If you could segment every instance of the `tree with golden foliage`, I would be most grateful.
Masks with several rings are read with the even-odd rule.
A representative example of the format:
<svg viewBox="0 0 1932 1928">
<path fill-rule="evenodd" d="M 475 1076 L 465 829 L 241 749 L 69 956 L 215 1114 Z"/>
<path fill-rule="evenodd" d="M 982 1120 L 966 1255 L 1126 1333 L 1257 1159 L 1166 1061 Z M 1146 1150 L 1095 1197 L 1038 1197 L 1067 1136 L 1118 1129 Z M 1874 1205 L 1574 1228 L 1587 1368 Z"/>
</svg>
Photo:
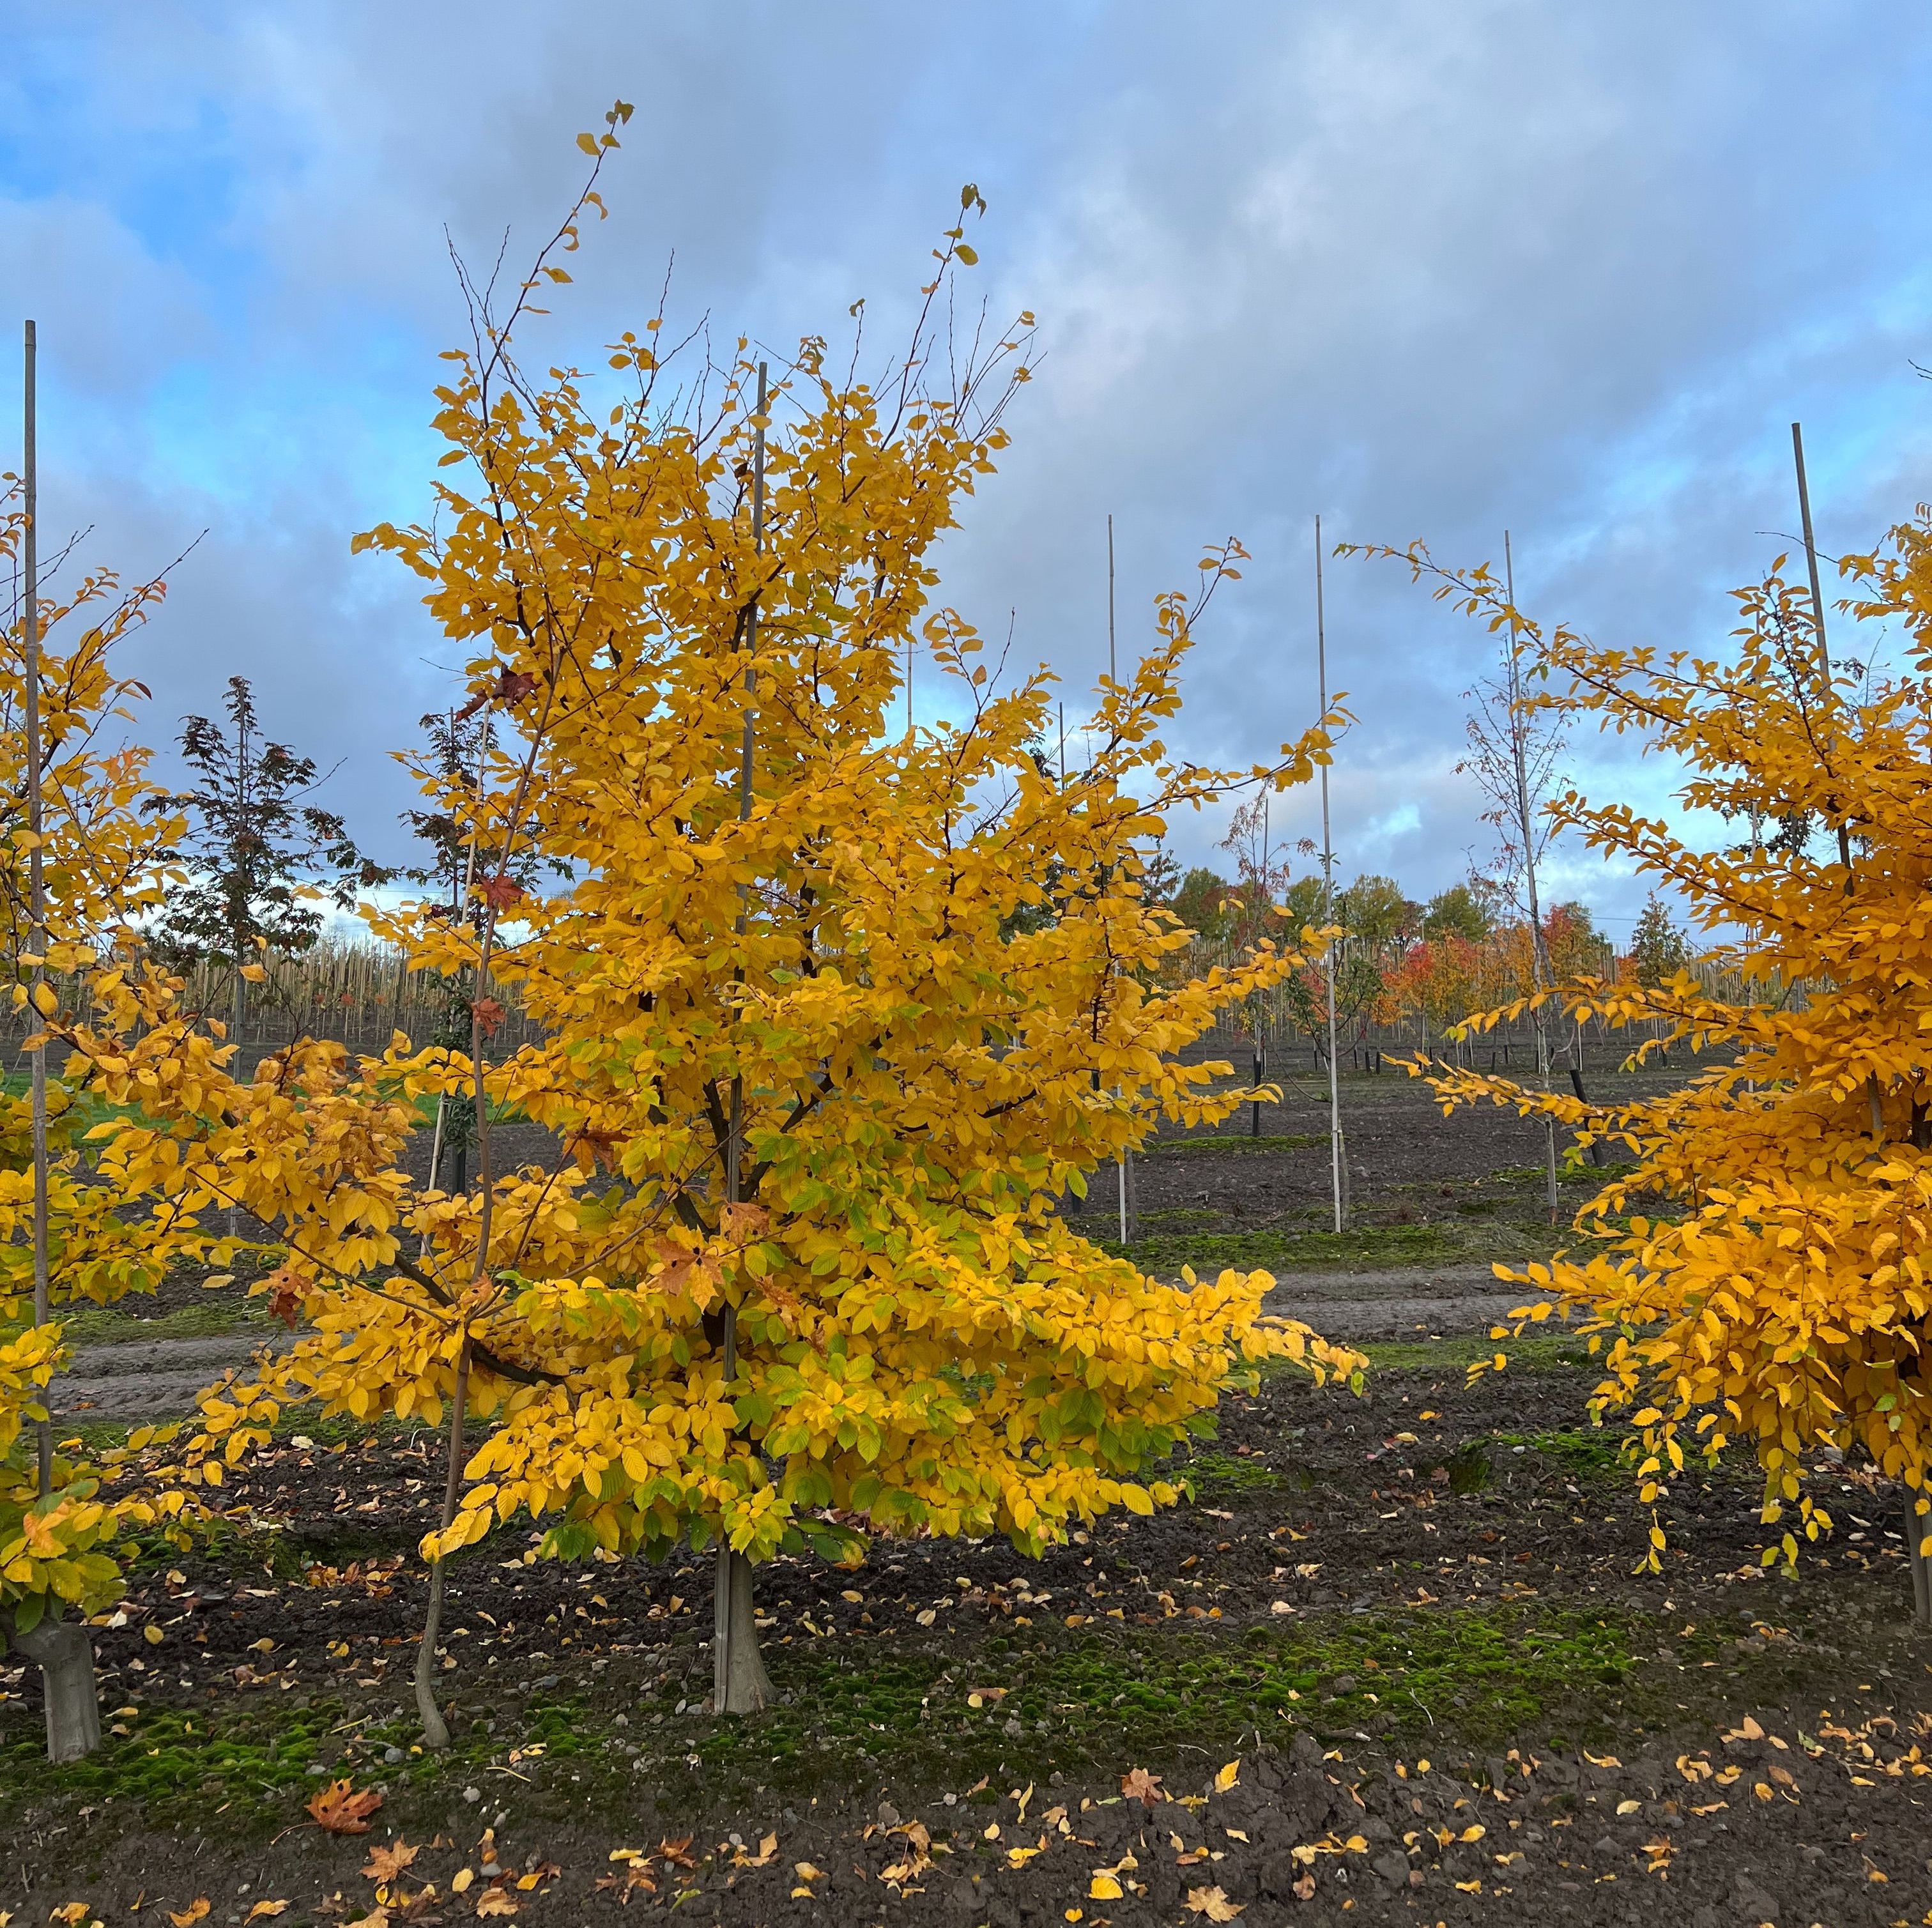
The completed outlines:
<svg viewBox="0 0 1932 1928">
<path fill-rule="evenodd" d="M 1718 1058 L 1676 1092 L 1629 1105 L 1595 1108 L 1468 1072 L 1431 1078 L 1447 1109 L 1484 1100 L 1545 1115 L 1635 1162 L 1604 1186 L 1576 1221 L 1588 1245 L 1507 1277 L 1548 1294 L 1526 1317 L 1580 1316 L 1604 1360 L 1597 1405 L 1630 1416 L 1640 1436 L 1642 1498 L 1654 1502 L 1691 1454 L 1748 1450 L 1763 1471 L 1767 1565 L 1829 1529 L 1830 1519 L 1807 1489 L 1807 1460 L 1822 1447 L 1860 1456 L 1905 1487 L 1922 1616 L 1932 1468 L 1932 1291 L 1924 1257 L 1932 1230 L 1932 520 L 1923 508 L 1874 555 L 1845 559 L 1860 622 L 1896 625 L 1903 652 L 1892 674 L 1826 652 L 1822 602 L 1772 574 L 1737 595 L 1743 620 L 1728 649 L 1710 655 L 1603 648 L 1562 627 L 1546 634 L 1509 605 L 1492 574 L 1443 571 L 1418 547 L 1403 558 L 1469 613 L 1516 628 L 1545 682 L 1539 700 L 1672 759 L 1686 773 L 1677 799 L 1703 821 L 1784 823 L 1784 835 L 1702 847 L 1666 821 L 1568 791 L 1552 811 L 1594 849 L 1627 860 L 1684 905 L 1703 934 L 1699 950 L 1744 988 L 1743 1001 L 1726 1002 L 1681 967 L 1652 982 L 1574 978 L 1554 994 L 1576 1015 L 1648 1032 L 1637 1059 L 1678 1042 Z M 1666 1215 L 1626 1214 L 1644 1197 L 1670 1200 Z M 1522 1002 L 1473 1021 L 1480 1029 L 1525 1008 Z M 1653 1516 L 1652 1568 L 1665 1537 Z"/>
<path fill-rule="evenodd" d="M 236 1197 L 286 1242 L 274 1302 L 302 1330 L 290 1352 L 204 1407 L 206 1444 L 238 1459 L 290 1401 L 451 1420 L 450 1480 L 436 1562 L 521 1515 L 542 1524 L 553 1555 L 717 1549 L 716 1706 L 742 1711 L 768 1696 L 751 1607 L 752 1569 L 784 1548 L 856 1559 L 868 1533 L 1004 1534 L 1035 1552 L 1112 1508 L 1146 1512 L 1178 1496 L 1160 1466 L 1264 1360 L 1294 1360 L 1319 1380 L 1360 1362 L 1261 1309 L 1267 1273 L 1163 1285 L 1071 1231 L 1054 1202 L 1156 1128 L 1221 1118 L 1248 1094 L 1210 1090 L 1227 1069 L 1178 1061 L 1223 1008 L 1286 974 L 1297 960 L 1266 945 L 1241 967 L 1164 988 L 1158 970 L 1186 934 L 1142 897 L 1140 856 L 1174 811 L 1312 774 L 1340 718 L 1324 718 L 1274 762 L 1232 772 L 1177 760 L 1160 740 L 1200 610 L 1239 555 L 1232 544 L 1204 561 L 1199 593 L 1162 598 L 1144 661 L 1100 694 L 1088 767 L 1064 781 L 1035 754 L 1052 704 L 1044 670 L 1004 688 L 970 624 L 937 601 L 936 545 L 1003 448 L 1028 328 L 956 344 L 933 329 L 962 266 L 973 190 L 940 249 L 913 343 L 879 384 L 834 372 L 815 340 L 772 382 L 742 346 L 722 368 L 662 347 L 658 318 L 610 345 L 607 378 L 564 368 L 532 383 L 509 352 L 530 294 L 567 274 L 547 253 L 508 317 L 481 314 L 476 346 L 455 355 L 436 424 L 449 445 L 434 523 L 364 537 L 419 574 L 435 618 L 470 654 L 470 712 L 491 715 L 495 747 L 473 788 L 424 779 L 479 852 L 469 919 L 427 902 L 370 916 L 412 966 L 474 985 L 470 1052 L 408 1047 L 352 1065 L 338 1045 L 304 1045 L 238 1082 L 222 1045 L 182 1022 L 166 981 L 128 975 L 103 989 L 111 1021 L 74 1033 L 104 1094 L 146 1110 L 112 1141 L 125 1182 L 193 1204 Z M 477 1183 L 463 1196 L 418 1190 L 396 1157 L 422 1095 L 476 1096 Z M 496 1171 L 487 1121 L 506 1108 L 555 1134 L 555 1165 Z M 926 652 L 955 720 L 901 726 L 909 649 Z M 545 1035 L 496 1062 L 487 1048 L 506 984 Z M 516 853 L 568 868 L 568 885 L 540 896 L 512 875 Z M 418 1678 L 427 1731 L 440 1729 L 428 1689 L 434 1620 Z"/>
<path fill-rule="evenodd" d="M 31 1100 L 0 1096 L 0 1633 L 43 1669 L 50 1755 L 59 1760 L 89 1750 L 100 1735 L 89 1640 L 69 1615 L 98 1607 L 118 1591 L 122 1570 L 114 1549 L 130 1531 L 180 1507 L 181 1494 L 158 1498 L 122 1483 L 125 1454 L 74 1455 L 55 1448 L 46 1390 L 68 1358 L 59 1311 L 156 1288 L 170 1264 L 214 1249 L 193 1221 L 170 1209 L 133 1212 L 82 1156 L 88 1115 L 71 1081 L 55 1076 L 47 1082 L 44 1179 L 37 1179 Z M 0 961 L 32 1057 L 47 1044 L 40 1021 L 70 1021 L 59 1001 L 182 875 L 170 856 L 180 823 L 142 810 L 158 793 L 147 776 L 148 753 L 113 740 L 146 691 L 112 670 L 114 646 L 143 619 L 164 592 L 158 580 L 123 592 L 110 573 L 93 571 L 65 598 L 36 596 L 34 631 L 40 757 L 40 830 L 32 829 L 24 709 L 28 688 L 26 609 L 0 634 Z M 0 515 L 0 566 L 14 562 L 28 534 L 26 509 L 16 492 Z M 28 855 L 38 841 L 45 907 L 37 914 L 29 883 Z M 37 1292 L 37 1242 L 45 1246 L 44 1292 Z"/>
</svg>

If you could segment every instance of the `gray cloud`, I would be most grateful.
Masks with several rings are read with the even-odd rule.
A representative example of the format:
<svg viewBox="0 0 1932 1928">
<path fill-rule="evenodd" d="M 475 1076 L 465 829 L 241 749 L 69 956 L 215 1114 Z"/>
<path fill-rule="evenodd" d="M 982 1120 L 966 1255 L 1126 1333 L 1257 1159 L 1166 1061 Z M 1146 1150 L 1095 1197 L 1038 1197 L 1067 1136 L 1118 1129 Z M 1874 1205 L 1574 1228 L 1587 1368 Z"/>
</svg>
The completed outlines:
<svg viewBox="0 0 1932 1928">
<path fill-rule="evenodd" d="M 1349 8 L 1090 4 L 1058 9 L 587 4 L 542 10 L 485 4 L 112 7 L 40 28 L 34 61 L 61 84 L 13 96 L 44 158 L 0 162 L 0 272 L 38 307 L 50 340 L 50 520 L 88 521 L 130 567 L 212 527 L 144 651 L 165 715 L 208 700 L 231 667 L 255 673 L 276 726 L 344 767 L 344 801 L 371 834 L 406 801 L 383 756 L 435 695 L 436 642 L 394 568 L 346 556 L 350 530 L 423 505 L 434 354 L 460 325 L 442 235 L 485 259 L 508 223 L 520 262 L 577 175 L 568 137 L 620 92 L 639 108 L 608 184 L 614 218 L 589 237 L 542 350 L 581 357 L 648 305 L 674 250 L 679 307 L 774 343 L 838 325 L 862 293 L 874 341 L 890 340 L 962 179 L 988 191 L 982 283 L 994 312 L 1036 309 L 1049 353 L 1013 418 L 1017 445 L 950 549 L 947 597 L 1083 685 L 1104 661 L 1104 517 L 1118 518 L 1124 639 L 1208 541 L 1238 532 L 1255 562 L 1207 625 L 1184 733 L 1196 752 L 1256 754 L 1304 721 L 1312 703 L 1311 517 L 1339 538 L 1430 538 L 1445 559 L 1493 556 L 1513 528 L 1525 601 L 1604 634 L 1674 643 L 1707 638 L 1727 619 L 1722 592 L 1774 551 L 1757 531 L 1791 526 L 1786 424 L 1805 418 L 1826 544 L 1864 539 L 1926 493 L 1926 401 L 1906 363 L 1927 346 L 1922 97 L 1932 26 L 1902 5 L 1568 7 L 1519 0 Z M 1343 864 L 1393 868 L 1417 889 L 1448 881 L 1484 834 L 1457 757 L 1460 703 L 1482 643 L 1385 565 L 1330 568 L 1334 672 L 1362 718 L 1335 778 Z M 1662 778 L 1580 743 L 1577 766 L 1651 793 Z M 1627 915 L 1635 898 L 1607 879 L 1596 895 Z M 1219 830 L 1204 822 L 1178 839 L 1199 854 Z"/>
</svg>

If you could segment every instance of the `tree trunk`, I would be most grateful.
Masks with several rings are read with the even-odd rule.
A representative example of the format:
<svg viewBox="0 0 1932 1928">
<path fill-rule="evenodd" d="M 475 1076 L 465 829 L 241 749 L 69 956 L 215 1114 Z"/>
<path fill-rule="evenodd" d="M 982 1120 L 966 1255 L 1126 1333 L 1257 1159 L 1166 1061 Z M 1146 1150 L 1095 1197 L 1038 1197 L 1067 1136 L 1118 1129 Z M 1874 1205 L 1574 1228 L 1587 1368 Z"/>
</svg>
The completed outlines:
<svg viewBox="0 0 1932 1928">
<path fill-rule="evenodd" d="M 56 1765 L 78 1759 L 98 1749 L 100 1741 L 99 1708 L 91 1637 L 83 1624 L 57 1621 L 49 1615 L 26 1633 L 8 1628 L 14 1646 L 40 1666 L 43 1675 L 48 1759 Z"/>
<path fill-rule="evenodd" d="M 436 1659 L 445 1588 L 446 1559 L 440 1555 L 433 1561 L 429 1602 L 414 1675 L 414 1693 L 426 1747 L 436 1753 L 447 1750 L 450 1740 L 449 1732 L 435 1700 Z M 460 1495 L 467 1392 L 471 1355 L 470 1342 L 466 1339 L 459 1355 L 452 1399 L 446 1489 L 440 1529 L 446 1533 L 454 1522 Z"/>
<path fill-rule="evenodd" d="M 722 1542 L 718 1552 L 714 1610 L 714 1710 L 721 1714 L 762 1712 L 776 1699 L 775 1691 L 764 1667 L 758 1643 L 753 1598 L 753 1569 L 750 1561 Z"/>
<path fill-rule="evenodd" d="M 1906 1550 L 1912 1576 L 1916 1624 L 1922 1628 L 1932 1625 L 1932 1559 L 1921 1554 L 1921 1546 L 1932 1533 L 1932 1511 L 1922 1515 L 1918 1510 L 1922 1503 L 1919 1489 L 1906 1489 Z"/>
</svg>

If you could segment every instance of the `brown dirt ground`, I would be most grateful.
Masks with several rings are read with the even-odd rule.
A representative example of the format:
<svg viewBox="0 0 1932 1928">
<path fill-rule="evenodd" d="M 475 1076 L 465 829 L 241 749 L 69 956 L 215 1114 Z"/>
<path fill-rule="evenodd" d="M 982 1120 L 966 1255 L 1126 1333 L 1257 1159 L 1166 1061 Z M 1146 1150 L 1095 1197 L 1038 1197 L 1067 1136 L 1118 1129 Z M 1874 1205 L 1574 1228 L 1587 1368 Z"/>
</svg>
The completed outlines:
<svg viewBox="0 0 1932 1928">
<path fill-rule="evenodd" d="M 440 1469 L 434 1440 L 392 1429 L 369 1441 L 280 1443 L 230 1491 L 282 1525 L 151 1567 L 97 1643 L 116 1734 L 94 1777 L 36 1768 L 37 1677 L 0 1672 L 0 1790 L 11 1813 L 0 1894 L 32 1921 L 83 1898 L 104 1921 L 208 1897 L 217 1925 L 286 1899 L 286 1923 L 362 1920 L 378 1898 L 363 1858 L 393 1828 L 425 1849 L 391 1897 L 393 1920 L 469 1920 L 492 1883 L 530 1924 L 598 1922 L 676 1902 L 704 1920 L 979 1922 L 1199 1921 L 1188 1894 L 1215 1887 L 1251 1921 L 1625 1921 L 1670 1909 L 1694 1922 L 1918 1922 L 1932 1903 L 1926 1799 L 1932 1646 L 1911 1628 L 1890 1494 L 1856 1476 L 1833 1480 L 1842 1537 L 1798 1581 L 1763 1576 L 1752 1483 L 1728 1471 L 1679 1483 L 1663 1575 L 1632 1577 L 1648 1527 L 1600 1433 L 1578 1430 L 1584 1375 L 1560 1365 L 1480 1381 L 1401 1355 L 1360 1399 L 1277 1380 L 1230 1405 L 1195 1502 L 1150 1520 L 1122 1519 L 1034 1564 L 999 1543 L 882 1545 L 859 1573 L 786 1561 L 760 1575 L 767 1655 L 788 1706 L 742 1725 L 706 1716 L 707 1562 L 524 1566 L 520 1534 L 491 1541 L 454 1572 L 445 1678 L 460 1746 L 446 1763 L 406 1753 L 408 1684 L 424 1588 L 408 1547 L 428 1522 Z M 370 1836 L 340 1843 L 305 1821 L 303 1795 L 339 1775 L 386 1795 Z M 690 1837 L 691 1869 L 658 1856 L 623 1902 L 622 1851 Z M 1120 1776 L 1138 1765 L 1205 1804 L 1121 1801 Z M 946 1849 L 928 1866 L 879 1819 L 884 1800 Z M 238 1735 L 300 1730 L 294 1761 L 244 1754 Z M 1118 1902 L 1089 1893 L 1101 1868 L 1124 1885 Z M 1238 1758 L 1235 1786 L 1210 1792 L 1214 1770 Z"/>
</svg>

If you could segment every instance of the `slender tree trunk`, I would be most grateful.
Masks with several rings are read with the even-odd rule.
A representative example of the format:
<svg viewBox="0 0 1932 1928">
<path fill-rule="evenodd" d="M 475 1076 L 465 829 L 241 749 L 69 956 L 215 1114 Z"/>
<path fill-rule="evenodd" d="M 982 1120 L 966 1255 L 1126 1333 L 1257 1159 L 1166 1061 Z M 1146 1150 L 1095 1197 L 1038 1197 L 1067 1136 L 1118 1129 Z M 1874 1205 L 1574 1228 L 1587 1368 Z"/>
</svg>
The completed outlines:
<svg viewBox="0 0 1932 1928">
<path fill-rule="evenodd" d="M 434 1752 L 447 1749 L 450 1740 L 448 1727 L 437 1706 L 434 1691 L 436 1653 L 445 1589 L 446 1558 L 439 1555 L 432 1564 L 429 1603 L 415 1671 L 414 1690 L 425 1746 Z M 466 1337 L 459 1355 L 449 1428 L 448 1458 L 440 1530 L 446 1532 L 454 1520 L 460 1489 L 471 1346 Z"/>
<path fill-rule="evenodd" d="M 1923 1489 L 1906 1489 L 1905 1497 L 1905 1542 L 1913 1591 L 1915 1621 L 1922 1627 L 1932 1626 L 1932 1559 L 1920 1550 L 1932 1537 L 1932 1510 L 1922 1514 L 1919 1507 L 1929 1503 Z"/>
</svg>

